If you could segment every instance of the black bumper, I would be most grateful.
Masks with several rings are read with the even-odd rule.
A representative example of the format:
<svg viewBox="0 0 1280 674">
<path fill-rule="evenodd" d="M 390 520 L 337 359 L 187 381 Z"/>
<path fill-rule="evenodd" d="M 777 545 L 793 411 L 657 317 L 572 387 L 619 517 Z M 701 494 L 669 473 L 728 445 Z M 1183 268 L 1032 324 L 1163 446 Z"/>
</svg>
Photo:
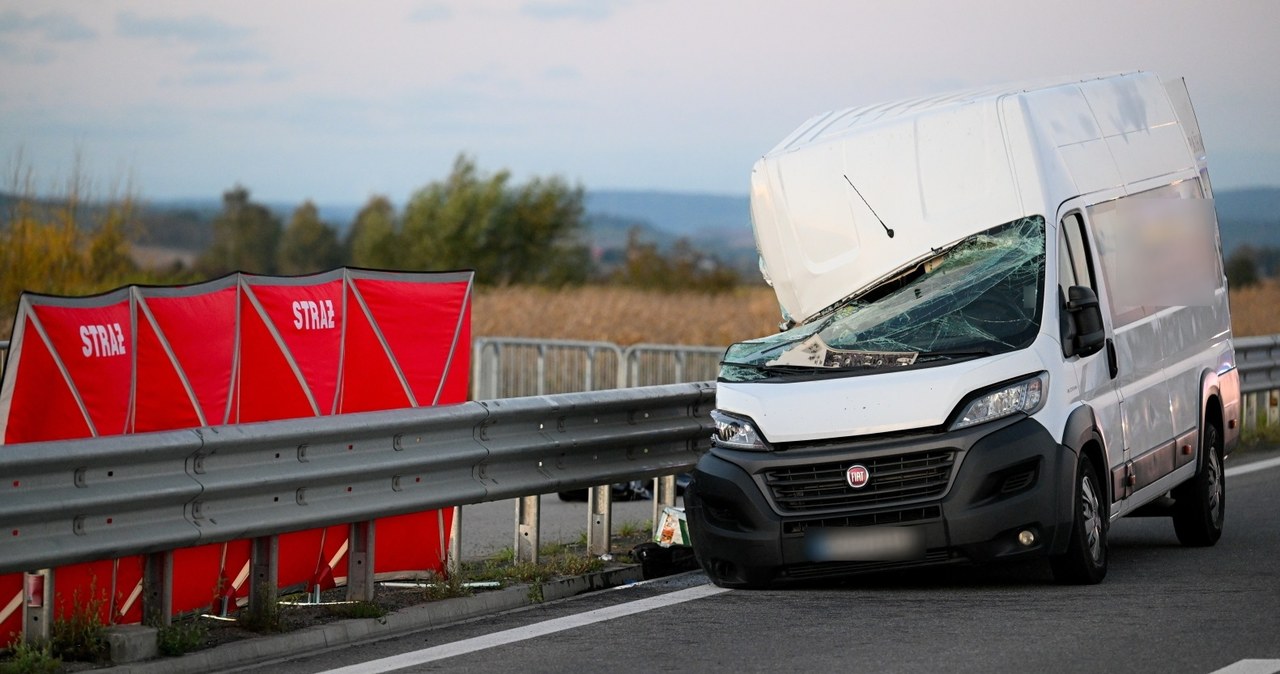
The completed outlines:
<svg viewBox="0 0 1280 674">
<path fill-rule="evenodd" d="M 691 537 L 700 562 L 714 577 L 731 584 L 759 585 L 778 580 L 791 580 L 924 565 L 1044 556 L 1064 552 L 1070 532 L 1076 454 L 1056 442 L 1038 421 L 1018 417 L 959 431 L 842 442 L 763 453 L 713 449 L 700 459 L 684 499 Z M 775 475 L 830 475 L 857 463 L 887 467 L 871 470 L 874 485 L 879 469 L 888 483 L 890 473 L 920 457 L 950 456 L 948 474 L 928 493 L 903 487 L 884 496 L 850 490 L 841 491 L 844 496 L 807 496 L 808 486 L 778 492 Z M 1019 532 L 1031 531 L 1034 542 L 1019 541 Z M 909 544 L 885 546 L 886 536 L 891 540 L 905 539 Z M 812 493 L 825 494 L 838 487 L 827 483 L 825 492 L 815 488 Z"/>
</svg>

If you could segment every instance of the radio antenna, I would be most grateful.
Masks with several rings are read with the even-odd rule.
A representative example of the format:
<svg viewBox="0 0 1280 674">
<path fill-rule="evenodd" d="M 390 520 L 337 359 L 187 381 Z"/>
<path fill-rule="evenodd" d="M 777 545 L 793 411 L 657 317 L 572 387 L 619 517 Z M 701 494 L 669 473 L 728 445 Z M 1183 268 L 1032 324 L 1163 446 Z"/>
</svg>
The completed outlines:
<svg viewBox="0 0 1280 674">
<path fill-rule="evenodd" d="M 888 237 L 893 239 L 894 235 L 894 230 L 888 227 L 867 201 L 857 188 L 852 182 L 846 174 L 843 175 L 846 181 L 864 203 L 868 209 L 883 227 Z"/>
</svg>

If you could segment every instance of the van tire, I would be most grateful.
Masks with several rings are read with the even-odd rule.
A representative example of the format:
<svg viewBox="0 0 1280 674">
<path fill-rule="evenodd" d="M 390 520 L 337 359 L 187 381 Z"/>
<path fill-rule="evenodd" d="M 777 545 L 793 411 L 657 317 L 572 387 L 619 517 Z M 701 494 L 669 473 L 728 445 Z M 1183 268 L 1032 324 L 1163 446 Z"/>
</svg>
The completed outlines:
<svg viewBox="0 0 1280 674">
<path fill-rule="evenodd" d="M 1074 497 L 1072 501 L 1073 522 L 1067 548 L 1063 554 L 1052 557 L 1050 563 L 1055 581 L 1061 584 L 1081 585 L 1096 584 L 1102 581 L 1107 571 L 1107 534 L 1109 526 L 1106 492 L 1098 478 L 1098 473 L 1088 455 L 1081 453 L 1074 481 Z"/>
<path fill-rule="evenodd" d="M 1175 489 L 1173 494 L 1175 500 L 1173 520 L 1176 535 L 1182 545 L 1190 547 L 1205 547 L 1214 545 L 1221 536 L 1225 520 L 1226 488 L 1221 449 L 1221 434 L 1213 421 L 1207 421 L 1204 427 L 1200 468 L 1194 476 Z"/>
</svg>

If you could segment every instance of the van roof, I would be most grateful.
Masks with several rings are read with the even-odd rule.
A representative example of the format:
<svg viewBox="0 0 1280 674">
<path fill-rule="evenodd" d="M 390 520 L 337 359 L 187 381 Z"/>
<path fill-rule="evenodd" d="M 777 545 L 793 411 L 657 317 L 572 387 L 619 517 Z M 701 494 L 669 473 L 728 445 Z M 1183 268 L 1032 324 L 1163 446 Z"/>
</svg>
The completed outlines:
<svg viewBox="0 0 1280 674">
<path fill-rule="evenodd" d="M 827 112 L 809 119 L 759 160 L 752 172 L 751 209 L 753 226 L 764 269 L 785 312 L 802 323 L 844 298 L 856 294 L 911 262 L 927 258 L 932 250 L 1002 223 L 1039 214 L 1051 219 L 1058 205 L 1070 198 L 1126 186 L 1202 166 L 1203 151 L 1185 90 L 1179 96 L 1154 73 L 1133 72 L 986 87 Z"/>
<path fill-rule="evenodd" d="M 766 156 L 797 149 L 815 143 L 820 143 L 848 133 L 862 131 L 904 117 L 909 117 L 979 102 L 994 102 L 1003 97 L 1086 82 L 1134 74 L 1138 71 L 1128 71 L 1077 77 L 1063 77 L 976 87 L 946 93 L 872 104 L 829 111 L 816 115 L 800 126 L 770 151 Z"/>
</svg>

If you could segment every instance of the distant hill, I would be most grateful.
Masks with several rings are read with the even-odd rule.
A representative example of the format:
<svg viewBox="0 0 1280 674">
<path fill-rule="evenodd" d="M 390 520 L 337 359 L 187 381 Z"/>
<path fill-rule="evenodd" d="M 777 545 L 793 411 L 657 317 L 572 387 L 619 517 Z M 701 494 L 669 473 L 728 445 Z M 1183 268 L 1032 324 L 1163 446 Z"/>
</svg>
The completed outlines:
<svg viewBox="0 0 1280 674">
<path fill-rule="evenodd" d="M 722 195 L 653 191 L 594 190 L 586 192 L 584 205 L 587 213 L 597 213 L 648 222 L 657 229 L 674 235 L 693 237 L 706 230 L 750 230 L 749 202 L 747 196 Z"/>
</svg>

